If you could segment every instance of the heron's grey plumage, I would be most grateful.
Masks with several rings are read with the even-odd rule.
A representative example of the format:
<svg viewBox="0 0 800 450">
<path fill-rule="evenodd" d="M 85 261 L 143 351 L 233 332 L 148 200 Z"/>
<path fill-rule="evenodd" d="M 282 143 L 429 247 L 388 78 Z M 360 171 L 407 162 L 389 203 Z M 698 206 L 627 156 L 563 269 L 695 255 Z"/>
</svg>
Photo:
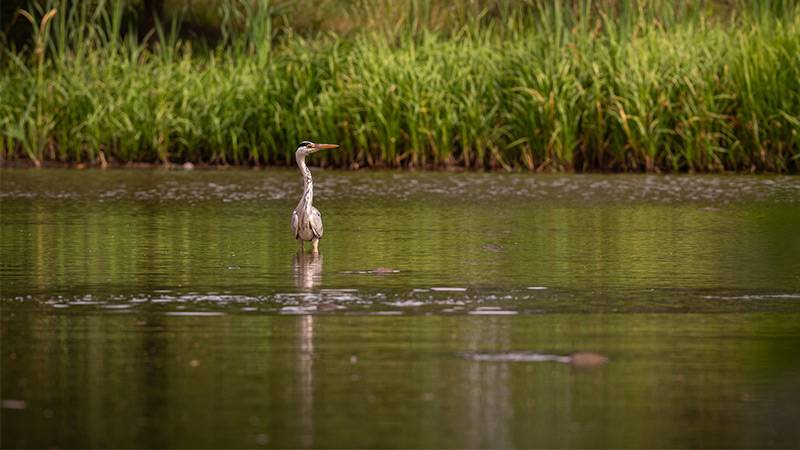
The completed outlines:
<svg viewBox="0 0 800 450">
<path fill-rule="evenodd" d="M 318 243 L 323 235 L 323 226 L 321 214 L 313 205 L 313 180 L 310 171 L 305 162 L 306 155 L 324 148 L 336 148 L 331 144 L 315 144 L 307 141 L 303 141 L 298 148 L 296 152 L 296 161 L 303 177 L 304 189 L 303 194 L 297 206 L 292 213 L 291 227 L 293 236 L 300 244 L 302 251 L 303 241 L 311 241 L 314 253 L 318 250 Z"/>
</svg>

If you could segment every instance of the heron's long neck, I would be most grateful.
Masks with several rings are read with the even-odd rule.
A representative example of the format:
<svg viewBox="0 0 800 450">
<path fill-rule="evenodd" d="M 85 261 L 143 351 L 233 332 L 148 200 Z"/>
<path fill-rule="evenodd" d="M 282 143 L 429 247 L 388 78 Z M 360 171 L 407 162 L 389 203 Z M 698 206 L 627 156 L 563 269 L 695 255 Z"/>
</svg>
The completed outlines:
<svg viewBox="0 0 800 450">
<path fill-rule="evenodd" d="M 299 203 L 298 202 L 298 207 L 310 212 L 313 200 L 313 181 L 311 173 L 305 162 L 305 155 L 297 154 L 296 157 L 296 161 L 303 177 L 304 187 L 304 191 Z"/>
</svg>

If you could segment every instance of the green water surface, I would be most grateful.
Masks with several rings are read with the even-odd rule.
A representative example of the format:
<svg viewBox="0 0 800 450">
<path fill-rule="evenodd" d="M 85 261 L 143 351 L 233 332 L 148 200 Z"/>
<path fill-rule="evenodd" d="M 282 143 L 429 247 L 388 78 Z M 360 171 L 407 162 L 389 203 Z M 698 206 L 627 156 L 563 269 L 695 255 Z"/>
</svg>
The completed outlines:
<svg viewBox="0 0 800 450">
<path fill-rule="evenodd" d="M 0 171 L 0 351 L 2 447 L 248 447 L 496 448 L 500 447 L 735 448 L 800 447 L 800 183 L 797 177 L 560 175 L 315 171 L 316 205 L 326 224 L 320 255 L 297 254 L 288 221 L 301 189 L 297 172 L 280 170 L 169 171 L 165 170 L 6 170 Z M 580 351 L 594 351 L 610 358 L 603 366 L 581 368 L 553 361 L 477 359 L 473 355 L 566 355 Z"/>
</svg>

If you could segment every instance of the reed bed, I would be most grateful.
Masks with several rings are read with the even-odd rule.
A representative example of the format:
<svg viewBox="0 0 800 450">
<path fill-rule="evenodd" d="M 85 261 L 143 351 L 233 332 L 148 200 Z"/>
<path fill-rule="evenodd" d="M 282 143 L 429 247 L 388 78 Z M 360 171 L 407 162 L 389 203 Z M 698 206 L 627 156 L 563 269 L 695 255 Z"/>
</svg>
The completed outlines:
<svg viewBox="0 0 800 450">
<path fill-rule="evenodd" d="M 240 2 L 221 39 L 213 43 L 181 37 L 177 20 L 156 25 L 148 40 L 126 25 L 124 8 L 119 1 L 87 7 L 88 2 L 47 2 L 22 13 L 33 29 L 32 45 L 18 49 L 6 45 L 0 65 L 0 128 L 3 160 L 86 162 L 134 162 L 292 165 L 295 145 L 305 139 L 342 144 L 342 150 L 318 156 L 320 164 L 339 167 L 494 168 L 558 171 L 750 171 L 799 172 L 800 154 L 800 8 L 795 1 L 723 2 L 618 1 L 609 10 L 596 2 L 492 2 L 476 13 L 447 15 L 428 3 L 408 0 L 405 13 L 380 23 L 380 3 L 364 3 L 365 14 L 344 10 L 350 26 L 328 24 L 329 31 L 301 34 L 265 2 Z"/>
</svg>

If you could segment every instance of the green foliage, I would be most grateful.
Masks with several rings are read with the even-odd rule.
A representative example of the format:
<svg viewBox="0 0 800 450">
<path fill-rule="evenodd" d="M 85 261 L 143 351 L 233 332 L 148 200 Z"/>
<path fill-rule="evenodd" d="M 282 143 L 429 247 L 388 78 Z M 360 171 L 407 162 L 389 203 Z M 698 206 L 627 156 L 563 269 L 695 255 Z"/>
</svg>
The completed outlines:
<svg viewBox="0 0 800 450">
<path fill-rule="evenodd" d="M 0 66 L 0 129 L 4 158 L 71 161 L 166 162 L 186 161 L 237 164 L 291 164 L 293 149 L 303 138 L 342 144 L 342 150 L 321 156 L 323 164 L 336 166 L 497 167 L 548 170 L 702 171 L 745 170 L 798 172 L 800 162 L 800 8 L 794 2 L 778 0 L 740 4 L 723 13 L 711 2 L 621 1 L 606 9 L 603 2 L 477 2 L 487 7 L 471 15 L 460 15 L 436 2 L 410 1 L 401 16 L 381 22 L 391 8 L 379 2 L 364 2 L 362 10 L 345 10 L 350 24 L 372 23 L 361 32 L 302 34 L 287 26 L 286 4 L 280 15 L 267 0 L 224 3 L 220 10 L 223 41 L 215 45 L 180 38 L 178 18 L 156 26 L 149 39 L 141 39 L 133 29 L 125 30 L 125 3 L 101 2 L 90 9 L 84 1 L 71 6 L 65 0 L 51 1 L 23 14 L 34 30 L 31 49 L 4 49 Z"/>
</svg>

